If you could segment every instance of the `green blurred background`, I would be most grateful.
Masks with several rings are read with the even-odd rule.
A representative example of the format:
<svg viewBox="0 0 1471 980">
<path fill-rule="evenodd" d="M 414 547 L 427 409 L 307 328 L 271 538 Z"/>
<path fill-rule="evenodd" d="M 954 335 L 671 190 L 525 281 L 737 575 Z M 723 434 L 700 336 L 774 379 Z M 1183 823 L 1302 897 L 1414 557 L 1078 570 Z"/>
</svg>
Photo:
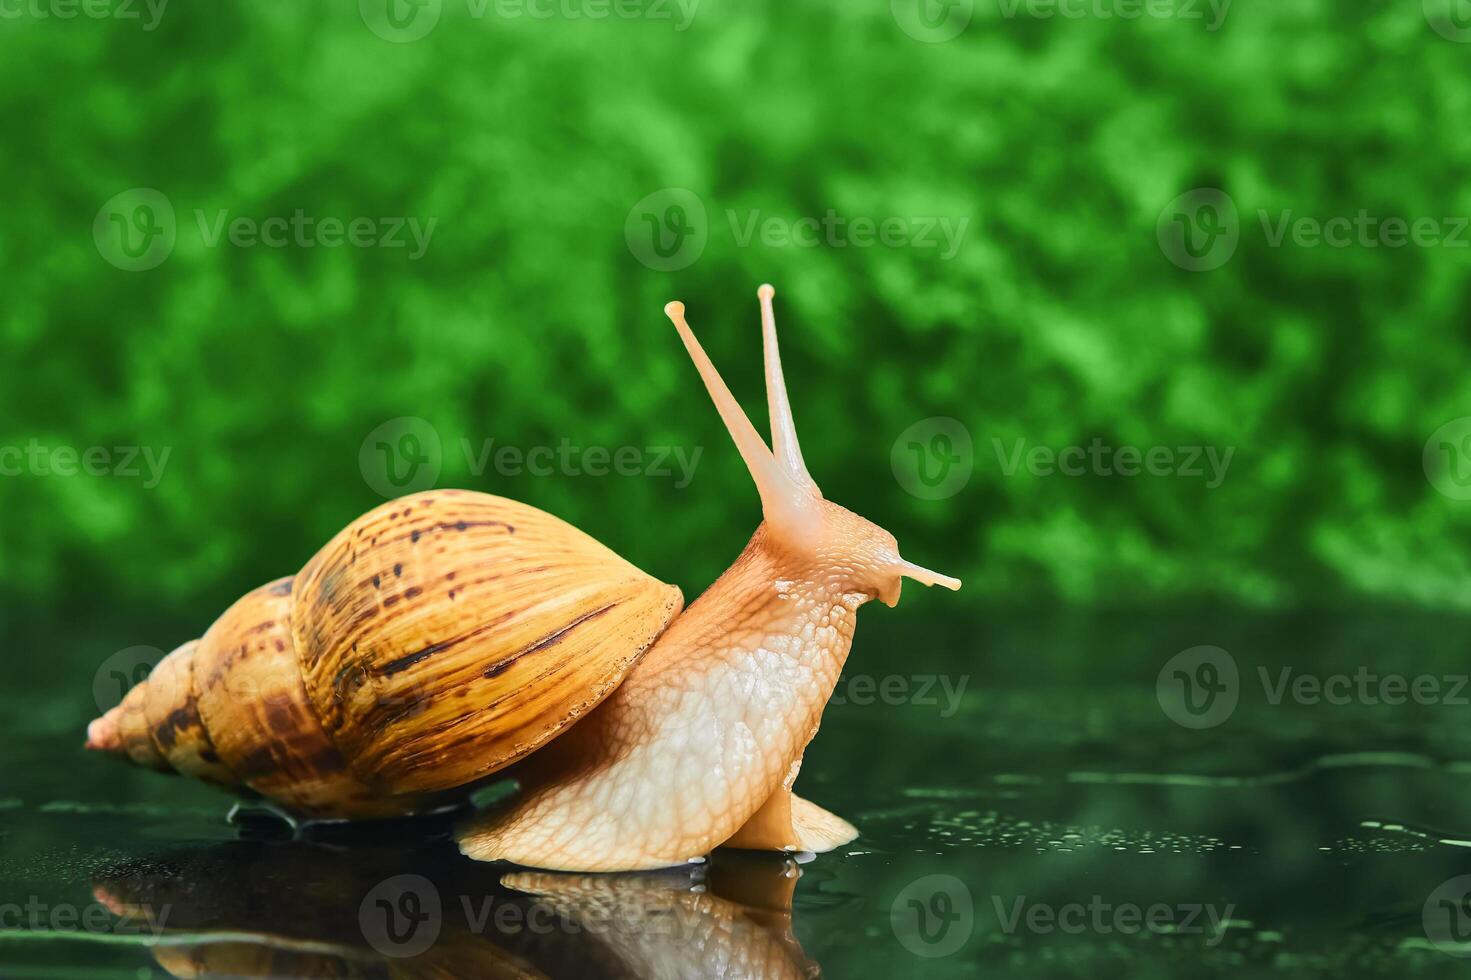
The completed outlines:
<svg viewBox="0 0 1471 980">
<path fill-rule="evenodd" d="M 412 454 L 437 438 L 437 484 L 514 496 L 566 518 L 693 597 L 737 552 L 759 517 L 753 488 L 660 308 L 681 297 L 715 361 L 764 431 L 755 285 L 775 282 L 788 376 L 809 465 L 828 495 L 892 530 L 911 558 L 966 579 L 961 594 L 906 599 L 921 610 L 1072 606 L 1096 609 L 1206 603 L 1257 608 L 1471 607 L 1468 504 L 1436 489 L 1421 456 L 1438 428 L 1471 412 L 1467 234 L 1430 248 L 1274 244 L 1260 216 L 1435 218 L 1447 239 L 1471 208 L 1470 47 L 1417 1 L 1241 0 L 1224 13 L 1181 0 L 1173 17 L 1062 17 L 1002 0 L 952 6 L 875 2 L 629 3 L 600 19 L 445 0 L 387 21 L 382 4 L 172 3 L 155 18 L 10 16 L 0 21 L 4 302 L 0 447 L 87 450 L 137 446 L 166 461 L 153 486 L 142 456 L 137 477 L 44 474 L 28 463 L 0 482 L 0 613 L 32 705 L 74 696 L 106 653 L 140 642 L 168 647 L 198 632 L 239 593 L 297 568 L 339 528 L 384 498 L 375 440 Z M 1224 478 L 1006 472 L 1018 439 L 1023 446 L 1201 447 L 1232 455 Z M 693 478 L 510 472 L 475 465 L 489 438 L 495 447 L 590 446 L 700 450 Z M 271 247 L 211 238 L 217 220 L 289 218 L 434 222 L 426 247 Z M 1163 244 L 1178 196 L 1218 187 L 1240 213 L 1235 251 L 1217 267 L 1192 272 Z M 905 243 L 788 242 L 743 234 L 751 221 L 821 219 L 831 211 L 847 220 L 898 221 Z M 140 234 L 137 188 L 157 190 L 173 214 L 173 246 L 140 272 L 107 241 L 119 221 Z M 910 443 L 952 452 L 969 477 L 937 500 L 903 470 Z M 672 263 L 653 252 L 652 226 L 694 232 Z M 933 443 L 934 417 L 953 418 L 973 448 Z M 964 229 L 949 249 L 938 228 Z"/>
<path fill-rule="evenodd" d="M 402 490 L 458 486 L 511 496 L 561 515 L 693 598 L 736 556 L 760 517 L 752 485 L 661 308 L 677 297 L 727 381 L 765 431 L 756 285 L 774 282 L 789 385 L 808 463 L 826 494 L 894 532 L 909 558 L 966 580 L 960 594 L 909 587 L 899 610 L 865 610 L 846 678 L 969 683 L 954 709 L 834 698 L 797 788 L 862 826 L 860 842 L 805 868 L 796 931 L 830 976 L 1046 974 L 1292 975 L 1311 962 L 1334 975 L 1453 976 L 1459 962 L 1424 948 L 1421 903 L 1465 864 L 1471 736 L 1461 705 L 1276 703 L 1251 683 L 1259 671 L 1463 673 L 1471 571 L 1471 0 L 337 0 L 85 0 L 0 0 L 0 651 L 0 895 L 91 903 L 97 867 L 235 838 L 224 796 L 80 751 L 82 725 L 122 693 L 108 684 L 202 630 L 244 591 L 294 571 L 354 517 Z M 893 896 L 938 871 L 969 881 L 985 924 L 991 895 L 1231 900 L 1256 939 L 1211 951 L 1158 938 L 1130 948 L 1108 938 L 1007 937 L 984 927 L 959 956 L 923 960 L 889 935 Z M 1161 666 L 1204 643 L 1227 649 L 1247 683 L 1231 723 L 1197 731 L 1161 713 Z M 151 953 L 82 936 L 11 937 L 0 957 L 9 976 L 139 976 Z M 357 864 L 354 851 L 279 887 L 244 864 L 206 881 L 280 913 L 277 895 Z M 1167 475 L 1117 472 L 1121 448 L 1165 454 Z M 1100 446 L 1111 458 L 1073 477 L 1047 458 Z M 304 900 L 352 911 L 360 897 L 349 889 Z M 589 474 L 619 453 L 639 475 Z M 1416 245 L 1390 224 L 1430 223 Z M 373 244 L 328 246 L 354 226 Z"/>
</svg>

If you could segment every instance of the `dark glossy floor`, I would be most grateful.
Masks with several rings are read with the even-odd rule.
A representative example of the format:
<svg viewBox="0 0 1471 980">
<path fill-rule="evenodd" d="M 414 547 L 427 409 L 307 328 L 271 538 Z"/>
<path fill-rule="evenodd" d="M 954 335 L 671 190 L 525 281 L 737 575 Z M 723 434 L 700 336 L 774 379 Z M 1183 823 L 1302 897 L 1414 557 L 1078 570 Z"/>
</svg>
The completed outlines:
<svg viewBox="0 0 1471 980">
<path fill-rule="evenodd" d="M 279 823 L 226 824 L 229 801 L 209 790 L 83 756 L 77 731 L 27 724 L 27 708 L 11 697 L 0 803 L 0 976 L 623 977 L 1462 976 L 1471 946 L 1471 852 L 1471 691 L 1456 690 L 1459 622 L 1409 617 L 1107 616 L 926 624 L 870 616 L 797 788 L 859 824 L 863 836 L 840 852 L 811 859 L 721 852 L 706 864 L 652 875 L 547 875 L 464 861 L 432 823 L 292 839 Z"/>
</svg>

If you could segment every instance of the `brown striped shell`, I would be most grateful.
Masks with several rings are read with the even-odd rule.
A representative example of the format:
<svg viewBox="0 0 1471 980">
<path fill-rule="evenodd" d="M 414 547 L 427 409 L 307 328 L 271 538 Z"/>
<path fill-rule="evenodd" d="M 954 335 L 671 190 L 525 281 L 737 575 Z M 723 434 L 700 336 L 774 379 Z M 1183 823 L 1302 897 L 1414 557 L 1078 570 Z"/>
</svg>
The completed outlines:
<svg viewBox="0 0 1471 980">
<path fill-rule="evenodd" d="M 431 491 L 393 501 L 368 512 L 337 535 L 295 576 L 247 593 L 200 638 L 175 649 L 121 704 L 89 727 L 89 747 L 120 753 L 139 766 L 189 775 L 225 787 L 246 787 L 292 810 L 313 817 L 377 817 L 425 809 L 534 751 L 601 701 L 682 609 L 682 596 L 569 524 L 526 504 L 468 491 Z"/>
</svg>

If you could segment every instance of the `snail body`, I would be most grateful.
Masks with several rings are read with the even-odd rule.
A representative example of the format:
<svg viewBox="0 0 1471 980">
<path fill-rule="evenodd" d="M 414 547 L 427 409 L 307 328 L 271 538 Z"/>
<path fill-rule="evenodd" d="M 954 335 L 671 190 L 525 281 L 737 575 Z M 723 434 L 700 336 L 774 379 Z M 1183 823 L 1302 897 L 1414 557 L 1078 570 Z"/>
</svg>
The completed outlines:
<svg viewBox="0 0 1471 980">
<path fill-rule="evenodd" d="M 903 560 L 890 533 L 824 498 L 802 461 L 777 349 L 771 286 L 761 287 L 761 305 L 772 444 L 769 450 L 704 353 L 677 302 L 665 307 L 755 481 L 765 518 L 734 564 L 682 615 L 682 595 L 570 526 L 523 503 L 461 491 L 428 492 L 383 505 L 347 527 L 296 575 L 246 595 L 199 640 L 174 652 L 116 708 L 90 726 L 88 746 L 128 756 L 136 764 L 250 789 L 308 817 L 377 817 L 430 809 L 496 771 L 515 775 L 520 792 L 459 829 L 460 849 L 469 856 L 559 870 L 640 870 L 682 864 L 719 846 L 821 852 L 855 838 L 853 826 L 790 792 L 850 649 L 857 608 L 873 597 L 894 606 L 904 577 L 958 589 L 960 582 Z M 271 697 L 219 695 L 229 680 L 244 678 Z"/>
</svg>

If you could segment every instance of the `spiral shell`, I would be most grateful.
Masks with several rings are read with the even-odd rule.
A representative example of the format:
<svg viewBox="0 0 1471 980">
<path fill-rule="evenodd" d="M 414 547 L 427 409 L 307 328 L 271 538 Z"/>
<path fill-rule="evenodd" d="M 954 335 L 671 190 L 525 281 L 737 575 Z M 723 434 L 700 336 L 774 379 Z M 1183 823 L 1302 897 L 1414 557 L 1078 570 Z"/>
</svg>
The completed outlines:
<svg viewBox="0 0 1471 980">
<path fill-rule="evenodd" d="M 602 700 L 682 609 L 682 596 L 569 524 L 526 504 L 468 491 L 431 491 L 380 505 L 337 534 L 296 576 L 263 586 L 240 599 L 199 639 L 174 650 L 121 704 L 89 727 L 89 747 L 120 753 L 141 767 L 181 773 L 228 788 L 247 788 L 305 816 L 374 817 L 417 811 L 441 803 L 445 794 L 492 774 L 535 750 Z"/>
</svg>

